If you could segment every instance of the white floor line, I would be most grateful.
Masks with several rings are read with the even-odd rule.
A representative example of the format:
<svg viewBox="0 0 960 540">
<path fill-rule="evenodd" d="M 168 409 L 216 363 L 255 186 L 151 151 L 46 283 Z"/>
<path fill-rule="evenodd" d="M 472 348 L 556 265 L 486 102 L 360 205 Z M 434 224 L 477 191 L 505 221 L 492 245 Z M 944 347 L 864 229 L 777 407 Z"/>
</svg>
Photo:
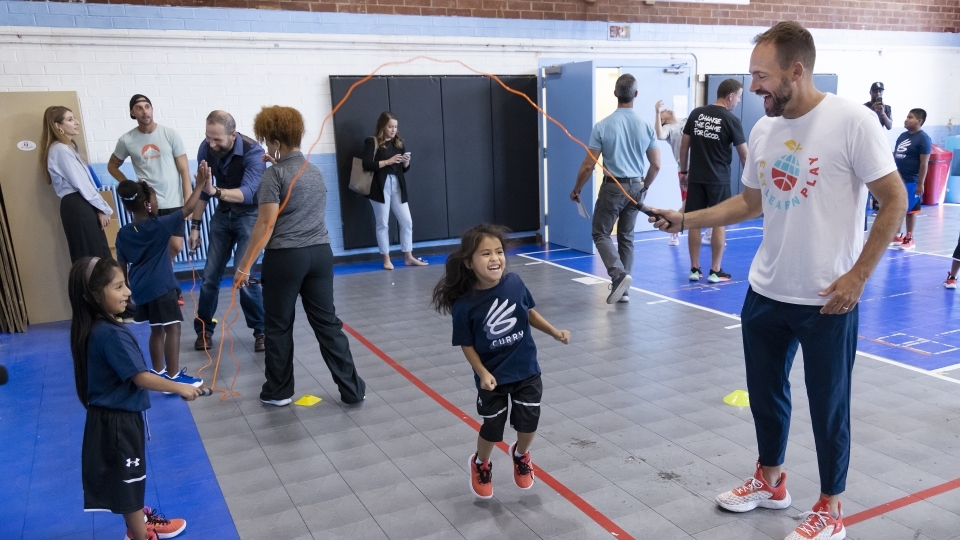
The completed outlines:
<svg viewBox="0 0 960 540">
<path fill-rule="evenodd" d="M 931 370 L 932 373 L 942 373 L 953 370 L 960 369 L 960 364 L 953 364 L 955 365 L 948 366 L 941 368 Z"/>
<path fill-rule="evenodd" d="M 857 354 L 880 362 L 900 367 L 915 372 L 927 375 L 931 377 L 946 381 L 960 385 L 960 379 L 955 379 L 941 374 L 935 371 L 926 370 L 876 355 L 858 350 Z M 699 305 L 683 301 L 650 291 L 631 286 L 629 289 L 675 303 L 718 315 L 740 322 L 740 317 L 732 314 L 726 313 Z M 546 264 L 585 276 L 592 277 L 606 281 L 611 281 L 608 279 L 604 279 L 589 273 L 574 269 L 549 261 L 542 261 Z M 525 254 L 519 254 L 519 256 L 524 258 L 533 259 Z"/>
<path fill-rule="evenodd" d="M 726 326 L 725 329 L 734 329 L 739 328 L 743 325 L 739 324 L 735 324 L 737 325 Z"/>
<path fill-rule="evenodd" d="M 527 252 L 520 255 L 529 255 L 534 254 L 549 253 L 561 251 L 573 251 L 572 248 L 561 248 L 557 249 L 551 249 L 539 251 Z"/>
</svg>

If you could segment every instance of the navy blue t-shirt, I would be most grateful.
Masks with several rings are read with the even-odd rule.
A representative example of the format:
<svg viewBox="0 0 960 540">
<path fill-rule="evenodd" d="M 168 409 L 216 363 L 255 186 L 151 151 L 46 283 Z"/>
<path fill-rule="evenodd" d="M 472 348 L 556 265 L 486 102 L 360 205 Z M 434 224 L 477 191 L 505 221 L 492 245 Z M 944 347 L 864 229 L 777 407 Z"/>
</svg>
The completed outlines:
<svg viewBox="0 0 960 540">
<path fill-rule="evenodd" d="M 141 372 L 148 370 L 141 350 L 134 335 L 125 327 L 100 320 L 94 323 L 88 347 L 88 404 L 101 407 L 136 412 L 143 411 L 151 407 L 148 392 L 135 384 L 131 378 Z"/>
<path fill-rule="evenodd" d="M 139 305 L 148 303 L 177 287 L 167 247 L 172 234 L 183 228 L 184 216 L 182 210 L 178 209 L 167 215 L 125 225 L 118 231 L 116 243 L 117 257 L 121 264 L 129 263 L 131 267 L 128 275 L 132 294 L 135 303 Z"/>
<path fill-rule="evenodd" d="M 919 178 L 920 160 L 920 155 L 931 154 L 932 144 L 931 138 L 922 130 L 912 134 L 908 132 L 904 132 L 898 137 L 894 152 L 894 156 L 897 168 L 904 182 L 917 182 Z"/>
<path fill-rule="evenodd" d="M 541 373 L 536 357 L 536 347 L 531 333 L 528 310 L 535 307 L 535 302 L 519 276 L 508 273 L 502 277 L 500 283 L 490 289 L 478 290 L 458 299 L 453 306 L 453 346 L 473 346 L 484 366 L 495 378 L 498 385 L 521 381 Z M 475 382 L 479 390 L 479 378 L 474 372 Z"/>
</svg>

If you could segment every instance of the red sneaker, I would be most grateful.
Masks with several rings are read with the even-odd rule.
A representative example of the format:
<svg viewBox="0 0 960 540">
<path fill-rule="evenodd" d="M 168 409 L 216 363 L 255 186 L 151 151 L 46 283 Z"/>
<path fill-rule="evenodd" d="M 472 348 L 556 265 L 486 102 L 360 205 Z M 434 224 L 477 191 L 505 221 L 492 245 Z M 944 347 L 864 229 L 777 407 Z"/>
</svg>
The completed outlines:
<svg viewBox="0 0 960 540">
<path fill-rule="evenodd" d="M 158 539 L 164 540 L 176 537 L 184 531 L 186 527 L 186 521 L 179 518 L 167 519 L 160 513 L 146 506 L 143 509 L 148 528 L 155 531 Z"/>
<path fill-rule="evenodd" d="M 477 454 L 472 454 L 469 461 L 469 466 L 471 474 L 470 487 L 473 494 L 479 498 L 483 499 L 487 499 L 491 498 L 493 494 L 492 479 L 492 464 L 489 460 L 482 464 L 476 464 Z"/>
<path fill-rule="evenodd" d="M 899 250 L 911 250 L 915 249 L 915 245 L 914 238 L 911 236 L 903 239 L 903 240 L 899 246 Z"/>
<path fill-rule="evenodd" d="M 729 491 L 717 495 L 715 499 L 718 505 L 727 510 L 734 512 L 746 512 L 759 507 L 774 509 L 784 509 L 790 506 L 791 498 L 785 486 L 786 474 L 782 473 L 777 487 L 770 486 L 763 478 L 761 466 L 757 463 L 755 475 L 747 480 L 740 486 Z"/>
<path fill-rule="evenodd" d="M 510 454 L 513 459 L 514 465 L 514 480 L 516 485 L 521 489 L 527 489 L 531 488 L 535 480 L 535 474 L 529 451 L 524 454 L 521 458 L 516 457 L 516 443 L 510 447 Z"/>
<path fill-rule="evenodd" d="M 819 501 L 815 504 L 811 512 L 804 512 L 801 516 L 801 522 L 794 532 L 787 536 L 784 540 L 839 540 L 846 538 L 846 532 L 842 522 L 842 507 L 838 506 L 838 518 L 833 518 L 829 511 L 829 500 L 822 496 Z"/>
<path fill-rule="evenodd" d="M 896 245 L 898 246 L 903 242 L 904 238 L 904 234 L 899 234 L 890 241 L 891 245 Z"/>
</svg>

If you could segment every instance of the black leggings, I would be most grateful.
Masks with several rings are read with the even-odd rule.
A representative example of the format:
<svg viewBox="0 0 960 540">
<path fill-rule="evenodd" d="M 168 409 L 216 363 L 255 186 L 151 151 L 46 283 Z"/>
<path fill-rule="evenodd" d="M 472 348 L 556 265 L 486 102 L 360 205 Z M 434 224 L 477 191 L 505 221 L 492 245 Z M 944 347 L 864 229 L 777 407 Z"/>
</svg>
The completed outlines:
<svg viewBox="0 0 960 540">
<path fill-rule="evenodd" d="M 299 294 L 309 323 L 315 333 L 323 359 L 340 391 L 342 401 L 349 404 L 360 402 L 365 396 L 365 383 L 357 373 L 347 338 L 342 329 L 342 323 L 336 315 L 333 299 L 333 256 L 329 244 L 321 244 L 300 248 L 265 250 L 262 266 L 262 279 L 265 332 L 265 380 L 260 397 L 265 400 L 277 400 L 291 398 L 294 393 L 294 328 L 296 300 Z"/>
</svg>

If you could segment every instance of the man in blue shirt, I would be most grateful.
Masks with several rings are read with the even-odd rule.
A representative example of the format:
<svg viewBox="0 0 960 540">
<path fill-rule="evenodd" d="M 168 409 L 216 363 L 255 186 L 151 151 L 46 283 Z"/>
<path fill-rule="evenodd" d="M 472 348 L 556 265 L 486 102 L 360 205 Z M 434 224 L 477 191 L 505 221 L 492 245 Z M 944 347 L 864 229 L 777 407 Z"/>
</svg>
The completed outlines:
<svg viewBox="0 0 960 540">
<path fill-rule="evenodd" d="M 921 209 L 921 199 L 924 189 L 924 181 L 932 148 L 932 140 L 921 128 L 925 122 L 927 115 L 924 109 L 914 108 L 908 114 L 903 126 L 908 130 L 898 137 L 894 152 L 894 157 L 898 171 L 905 184 L 908 198 L 908 209 L 906 217 L 906 234 L 896 236 L 891 244 L 902 250 L 910 250 L 915 249 L 913 234 L 916 218 Z"/>
<path fill-rule="evenodd" d="M 593 238 L 605 267 L 612 280 L 611 292 L 606 301 L 610 304 L 627 301 L 634 255 L 633 238 L 638 209 L 624 193 L 624 189 L 636 203 L 642 202 L 643 192 L 655 180 L 660 168 L 660 156 L 654 129 L 634 111 L 634 101 L 638 93 L 636 80 L 631 74 L 623 74 L 616 82 L 614 93 L 618 101 L 617 111 L 594 125 L 588 145 L 589 150 L 578 172 L 575 186 L 570 195 L 571 200 L 578 201 L 582 189 L 591 177 L 598 161 L 603 155 L 603 165 L 615 178 L 611 178 L 605 173 L 594 211 L 592 226 Z M 613 244 L 611 234 L 614 224 L 618 225 L 617 248 Z M 644 177 L 644 153 L 650 164 Z"/>
<path fill-rule="evenodd" d="M 264 151 L 257 142 L 236 132 L 236 123 L 232 115 L 224 111 L 214 110 L 206 118 L 206 136 L 198 151 L 198 177 L 212 173 L 217 187 L 214 197 L 219 200 L 211 219 L 208 234 L 209 242 L 194 327 L 197 334 L 195 350 L 211 349 L 215 324 L 213 316 L 217 309 L 221 279 L 232 252 L 241 255 L 245 252 L 254 225 L 259 214 L 255 198 L 265 167 L 262 158 Z M 254 351 L 264 352 L 264 313 L 261 288 L 258 284 L 240 288 L 240 305 L 249 328 L 253 329 L 255 338 Z M 191 253 L 199 248 L 201 220 L 193 219 L 191 226 L 189 245 Z M 201 201 L 194 215 L 201 216 L 206 209 L 206 203 Z"/>
</svg>

